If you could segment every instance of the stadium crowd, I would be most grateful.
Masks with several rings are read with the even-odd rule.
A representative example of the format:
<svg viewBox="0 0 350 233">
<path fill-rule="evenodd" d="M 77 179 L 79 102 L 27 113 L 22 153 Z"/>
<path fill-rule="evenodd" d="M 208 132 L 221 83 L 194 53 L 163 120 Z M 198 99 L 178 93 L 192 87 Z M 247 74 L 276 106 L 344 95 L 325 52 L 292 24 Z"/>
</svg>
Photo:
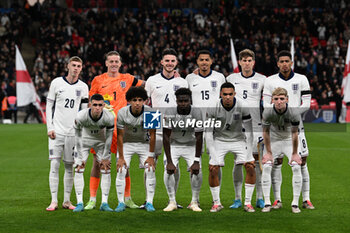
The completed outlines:
<svg viewBox="0 0 350 233">
<path fill-rule="evenodd" d="M 74 9 L 53 8 L 52 5 L 22 9 L 1 13 L 0 38 L 1 43 L 0 66 L 0 75 L 2 91 L 7 92 L 11 82 L 15 77 L 15 43 L 20 46 L 25 35 L 29 35 L 36 50 L 34 66 L 31 73 L 38 92 L 44 103 L 48 90 L 48 86 L 52 79 L 65 74 L 66 70 L 65 65 L 70 56 L 77 55 L 84 59 L 84 67 L 81 79 L 89 85 L 94 77 L 104 72 L 104 54 L 111 50 L 119 51 L 123 59 L 121 71 L 130 73 L 145 81 L 151 74 L 159 72 L 160 67 L 161 51 L 167 47 L 175 48 L 179 54 L 178 70 L 183 77 L 195 69 L 195 52 L 200 48 L 208 48 L 214 55 L 213 68 L 228 76 L 232 71 L 229 38 L 233 38 L 236 52 L 248 47 L 256 53 L 256 71 L 268 76 L 277 71 L 276 62 L 277 51 L 290 48 L 290 40 L 295 37 L 295 71 L 307 75 L 311 86 L 312 96 L 320 105 L 327 104 L 331 101 L 341 102 L 340 90 L 348 40 L 350 39 L 350 28 L 347 23 L 350 19 L 350 9 L 343 1 L 326 8 L 271 8 L 267 6 L 255 7 L 247 3 L 238 7 L 229 1 L 223 1 L 217 8 L 200 10 L 192 9 L 158 9 L 154 7 L 145 7 L 136 9 L 106 8 Z"/>
</svg>

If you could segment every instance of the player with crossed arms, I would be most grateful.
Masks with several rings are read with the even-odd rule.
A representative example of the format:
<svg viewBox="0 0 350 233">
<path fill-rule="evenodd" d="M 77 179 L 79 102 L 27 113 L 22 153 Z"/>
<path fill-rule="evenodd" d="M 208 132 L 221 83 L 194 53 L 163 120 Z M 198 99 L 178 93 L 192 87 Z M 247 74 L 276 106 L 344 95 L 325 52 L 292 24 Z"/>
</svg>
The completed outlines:
<svg viewBox="0 0 350 233">
<path fill-rule="evenodd" d="M 110 165 L 111 157 L 110 148 L 111 146 L 114 128 L 114 114 L 105 108 L 104 110 L 105 104 L 103 96 L 99 94 L 95 94 L 90 98 L 91 105 L 89 109 L 85 109 L 79 112 L 75 120 L 74 129 L 75 127 L 76 143 L 76 150 L 77 152 L 74 165 L 75 169 L 75 173 L 74 182 L 77 200 L 77 205 L 73 212 L 80 212 L 84 210 L 83 200 L 84 180 L 84 174 L 86 162 L 91 148 L 94 148 L 101 172 L 101 182 L 102 200 L 100 208 L 101 211 L 107 211 L 111 212 L 113 211 L 108 204 L 108 198 L 111 184 Z"/>
</svg>

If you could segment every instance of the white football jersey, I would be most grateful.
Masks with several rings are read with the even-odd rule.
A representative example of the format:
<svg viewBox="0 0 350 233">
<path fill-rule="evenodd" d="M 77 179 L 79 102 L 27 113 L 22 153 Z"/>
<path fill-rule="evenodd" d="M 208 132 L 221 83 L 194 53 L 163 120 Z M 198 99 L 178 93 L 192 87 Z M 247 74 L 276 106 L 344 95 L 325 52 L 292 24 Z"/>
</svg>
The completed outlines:
<svg viewBox="0 0 350 233">
<path fill-rule="evenodd" d="M 221 100 L 217 101 L 216 108 L 210 108 L 207 112 L 207 119 L 211 118 L 221 122 L 221 128 L 214 128 L 213 138 L 222 141 L 230 142 L 235 141 L 245 141 L 246 139 L 245 133 L 243 131 L 243 120 L 247 120 L 251 118 L 248 108 L 243 107 L 241 101 L 234 97 L 234 102 L 233 106 L 230 110 L 226 110 L 223 106 Z"/>
<path fill-rule="evenodd" d="M 189 85 L 189 87 L 192 92 L 192 105 L 195 107 L 200 107 L 204 108 L 215 107 L 216 104 L 220 97 L 220 88 L 222 84 L 226 82 L 224 75 L 218 72 L 211 70 L 208 76 L 202 76 L 199 74 L 197 75 L 193 73 L 187 75 L 186 79 Z"/>
<path fill-rule="evenodd" d="M 174 93 L 178 89 L 183 87 L 188 89 L 188 84 L 186 80 L 180 77 L 174 77 L 167 79 L 161 72 L 155 75 L 148 78 L 145 85 L 145 89 L 152 102 L 152 107 L 155 109 L 161 110 L 161 108 L 174 107 L 176 106 L 176 98 Z"/>
<path fill-rule="evenodd" d="M 234 73 L 230 75 L 226 78 L 227 82 L 232 83 L 235 87 L 236 97 L 241 100 L 244 107 L 249 108 L 250 114 L 253 121 L 253 126 L 256 128 L 259 124 L 261 128 L 261 126 L 260 99 L 261 101 L 262 93 L 264 87 L 265 79 L 266 81 L 266 76 L 260 74 L 253 71 L 252 75 L 248 77 L 244 77 L 242 73 Z M 259 129 L 254 129 L 257 130 Z"/>
<path fill-rule="evenodd" d="M 49 91 L 47 98 L 47 101 L 53 103 L 52 115 L 47 115 L 47 127 L 48 131 L 54 130 L 58 134 L 69 136 L 74 136 L 75 134 L 73 126 L 74 125 L 74 121 L 80 108 L 80 105 L 83 99 L 87 103 L 89 96 L 88 86 L 83 81 L 79 80 L 75 83 L 71 84 L 67 81 L 65 77 L 56 77 L 51 83 Z"/>
<path fill-rule="evenodd" d="M 302 96 L 304 93 L 309 94 L 311 99 L 310 86 L 307 77 L 303 75 L 297 73 L 291 72 L 290 77 L 286 80 L 280 73 L 270 76 L 266 79 L 263 92 L 264 102 L 264 107 L 271 107 L 271 102 L 272 94 L 275 89 L 279 87 L 285 88 L 288 93 L 288 104 L 290 108 L 297 108 L 301 105 L 302 101 Z"/>
<path fill-rule="evenodd" d="M 278 113 L 275 109 L 274 107 L 269 107 L 264 109 L 263 116 L 263 127 L 270 126 L 270 133 L 272 140 L 290 140 L 292 139 L 292 135 L 291 128 L 293 126 L 298 127 L 300 122 L 300 116 L 296 108 L 288 108 L 288 104 L 287 107 L 284 113 Z"/>
<path fill-rule="evenodd" d="M 170 144 L 178 144 L 191 146 L 196 143 L 195 132 L 203 132 L 204 128 L 203 129 L 203 124 L 196 124 L 197 120 L 203 122 L 202 117 L 202 111 L 198 108 L 191 107 L 191 112 L 187 115 L 180 115 L 178 112 L 176 107 L 172 108 L 169 108 L 164 115 L 163 128 L 173 129 L 170 138 Z"/>
<path fill-rule="evenodd" d="M 154 111 L 148 106 L 144 105 L 143 108 L 142 113 L 138 116 L 134 116 L 131 112 L 131 105 L 129 105 L 122 108 L 118 111 L 117 120 L 117 128 L 120 129 L 124 129 L 124 133 L 123 142 L 134 142 L 145 143 L 149 141 L 149 137 L 148 130 L 143 128 L 143 120 L 144 114 L 142 114 L 146 111 Z"/>
<path fill-rule="evenodd" d="M 111 130 L 114 128 L 114 117 L 113 113 L 106 109 L 103 109 L 103 111 L 99 119 L 97 120 L 92 119 L 91 114 L 91 109 L 89 108 L 87 109 L 81 110 L 77 115 L 74 126 L 75 129 L 82 130 L 82 136 L 83 140 L 98 140 L 104 142 L 106 141 L 106 129 Z"/>
</svg>

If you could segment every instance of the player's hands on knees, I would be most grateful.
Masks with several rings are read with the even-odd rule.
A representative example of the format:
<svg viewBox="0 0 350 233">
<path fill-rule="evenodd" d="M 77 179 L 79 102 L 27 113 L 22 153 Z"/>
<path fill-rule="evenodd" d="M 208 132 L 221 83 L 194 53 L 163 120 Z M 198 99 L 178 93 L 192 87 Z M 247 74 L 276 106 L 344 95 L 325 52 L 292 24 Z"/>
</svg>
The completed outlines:
<svg viewBox="0 0 350 233">
<path fill-rule="evenodd" d="M 102 160 L 101 159 L 100 166 L 100 170 L 105 170 L 106 173 L 109 169 L 110 171 L 111 165 L 110 160 L 106 159 Z"/>
<path fill-rule="evenodd" d="M 267 152 L 263 157 L 262 159 L 262 163 L 264 164 L 270 161 L 272 164 L 273 162 L 273 158 L 272 153 Z"/>
<path fill-rule="evenodd" d="M 166 170 L 167 168 L 167 173 L 170 174 L 170 175 L 175 173 L 176 172 L 176 168 L 174 164 L 171 162 L 169 163 L 167 163 Z"/>
<path fill-rule="evenodd" d="M 151 166 L 155 172 L 155 162 L 153 157 L 148 157 L 144 164 L 144 165 L 148 164 L 148 171 L 150 171 Z"/>
<path fill-rule="evenodd" d="M 199 162 L 197 162 L 195 161 L 190 168 L 191 174 L 198 175 L 199 173 L 200 165 L 199 167 Z"/>
<path fill-rule="evenodd" d="M 82 163 L 81 165 L 77 165 L 76 168 L 76 172 L 81 172 L 79 171 L 85 168 L 85 164 L 87 163 L 83 162 Z"/>
<path fill-rule="evenodd" d="M 55 139 L 56 137 L 55 131 L 53 130 L 48 132 L 48 137 L 51 139 Z"/>
<path fill-rule="evenodd" d="M 126 162 L 123 158 L 119 158 L 117 162 L 116 169 L 117 167 L 117 171 L 118 173 L 120 168 L 120 172 L 123 167 L 124 167 L 126 170 L 127 166 Z"/>
<path fill-rule="evenodd" d="M 302 161 L 300 155 L 297 153 L 293 153 L 291 159 L 290 164 L 294 163 L 293 162 L 293 161 L 297 163 L 299 165 L 301 165 Z"/>
</svg>

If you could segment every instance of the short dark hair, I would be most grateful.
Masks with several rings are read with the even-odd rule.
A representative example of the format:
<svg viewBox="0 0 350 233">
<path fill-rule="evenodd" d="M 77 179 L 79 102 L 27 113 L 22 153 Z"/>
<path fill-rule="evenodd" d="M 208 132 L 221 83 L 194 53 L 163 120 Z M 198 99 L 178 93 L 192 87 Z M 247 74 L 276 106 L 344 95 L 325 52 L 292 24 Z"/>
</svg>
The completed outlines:
<svg viewBox="0 0 350 233">
<path fill-rule="evenodd" d="M 178 97 L 178 96 L 182 95 L 186 95 L 190 97 L 190 98 L 192 97 L 192 93 L 190 89 L 186 88 L 178 88 L 180 89 L 176 90 L 175 95 L 177 99 Z"/>
<path fill-rule="evenodd" d="M 207 54 L 211 57 L 209 58 L 213 58 L 213 57 L 212 53 L 208 50 L 199 50 L 196 55 L 197 60 L 198 58 L 201 54 Z"/>
<path fill-rule="evenodd" d="M 126 99 L 127 101 L 131 101 L 133 99 L 138 97 L 143 99 L 144 101 L 148 99 L 148 96 L 146 90 L 142 87 L 131 87 L 126 93 Z"/>
<path fill-rule="evenodd" d="M 162 58 L 166 55 L 173 55 L 177 57 L 177 51 L 176 53 L 175 49 L 171 48 L 167 48 L 163 50 L 162 54 Z"/>
<path fill-rule="evenodd" d="M 223 88 L 233 88 L 231 89 L 235 90 L 235 86 L 231 83 L 230 82 L 226 82 L 222 84 L 220 88 L 220 92 Z"/>
<path fill-rule="evenodd" d="M 99 100 L 104 100 L 104 97 L 100 94 L 95 94 L 91 96 L 90 101 L 92 102 L 94 100 L 101 101 Z"/>
<path fill-rule="evenodd" d="M 121 61 L 121 57 L 120 54 L 116 51 L 112 51 L 108 52 L 105 56 L 105 60 L 107 60 L 109 56 L 113 56 L 114 55 L 119 56 L 119 57 Z"/>
<path fill-rule="evenodd" d="M 280 51 L 277 55 L 277 62 L 280 58 L 280 57 L 284 56 L 288 56 L 291 60 L 292 58 L 292 56 L 290 52 L 286 50 L 284 50 Z"/>
<path fill-rule="evenodd" d="M 248 57 L 252 57 L 253 60 L 255 60 L 255 54 L 252 50 L 248 49 L 245 49 L 239 52 L 239 60 L 243 60 L 241 59 Z"/>
</svg>

